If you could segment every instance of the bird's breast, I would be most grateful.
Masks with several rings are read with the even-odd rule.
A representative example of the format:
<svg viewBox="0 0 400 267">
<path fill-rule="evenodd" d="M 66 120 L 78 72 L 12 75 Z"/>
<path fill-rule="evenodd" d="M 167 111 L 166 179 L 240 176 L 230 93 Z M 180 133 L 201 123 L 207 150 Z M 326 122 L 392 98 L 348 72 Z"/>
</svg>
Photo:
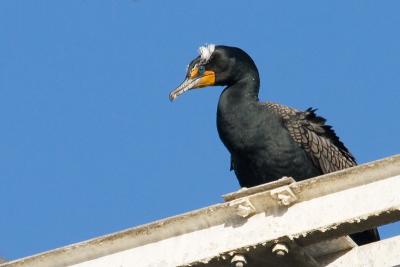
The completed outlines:
<svg viewBox="0 0 400 267">
<path fill-rule="evenodd" d="M 230 112 L 221 112 L 220 109 L 217 113 L 217 127 L 219 135 L 222 141 L 230 151 L 233 150 L 245 150 L 257 145 L 257 141 L 262 137 L 260 134 L 260 129 L 263 127 L 264 123 L 258 116 L 254 116 L 250 109 L 242 108 L 237 110 L 233 110 Z"/>
</svg>

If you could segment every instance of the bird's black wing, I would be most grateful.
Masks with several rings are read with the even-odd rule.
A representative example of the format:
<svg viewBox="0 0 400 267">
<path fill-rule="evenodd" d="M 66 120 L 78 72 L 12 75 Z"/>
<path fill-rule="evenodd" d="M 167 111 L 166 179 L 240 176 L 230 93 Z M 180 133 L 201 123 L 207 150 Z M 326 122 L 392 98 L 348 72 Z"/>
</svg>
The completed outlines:
<svg viewBox="0 0 400 267">
<path fill-rule="evenodd" d="M 316 115 L 315 109 L 310 108 L 303 112 L 283 105 L 269 102 L 265 104 L 268 109 L 273 110 L 282 117 L 284 124 L 295 142 L 297 143 L 306 151 L 316 167 L 320 168 L 322 173 L 328 173 L 343 169 L 357 165 L 353 156 L 339 139 L 335 133 L 331 126 L 325 124 L 325 119 Z"/>
<path fill-rule="evenodd" d="M 269 102 L 265 104 L 267 108 L 274 111 L 280 116 L 294 141 L 304 148 L 316 166 L 320 168 L 322 173 L 327 173 L 336 171 L 357 165 L 353 156 L 339 139 L 330 125 L 325 125 L 326 120 L 315 114 L 315 109 L 310 108 L 303 112 L 278 104 Z M 380 240 L 379 233 L 376 228 L 349 235 L 359 245 L 367 244 L 376 241 Z"/>
</svg>

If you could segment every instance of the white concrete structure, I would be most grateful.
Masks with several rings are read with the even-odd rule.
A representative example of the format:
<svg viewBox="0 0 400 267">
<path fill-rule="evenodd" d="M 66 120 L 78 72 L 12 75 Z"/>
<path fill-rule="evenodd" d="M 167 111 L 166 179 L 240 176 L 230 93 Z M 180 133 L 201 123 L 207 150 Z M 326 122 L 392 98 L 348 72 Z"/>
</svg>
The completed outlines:
<svg viewBox="0 0 400 267">
<path fill-rule="evenodd" d="M 400 220 L 400 155 L 295 183 L 292 178 L 284 178 L 274 182 L 223 196 L 226 202 L 220 204 L 122 231 L 18 260 L 1 264 L 0 267 L 50 267 L 63 266 L 86 267 L 171 266 L 332 266 L 393 266 L 400 265 L 400 236 L 359 247 L 346 235 L 371 228 L 384 224 Z"/>
</svg>

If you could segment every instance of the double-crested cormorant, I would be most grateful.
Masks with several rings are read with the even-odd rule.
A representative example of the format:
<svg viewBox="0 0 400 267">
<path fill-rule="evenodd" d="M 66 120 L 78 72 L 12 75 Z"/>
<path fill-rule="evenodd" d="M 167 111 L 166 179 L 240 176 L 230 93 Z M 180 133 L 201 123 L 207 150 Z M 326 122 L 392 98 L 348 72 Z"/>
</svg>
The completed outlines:
<svg viewBox="0 0 400 267">
<path fill-rule="evenodd" d="M 189 64 L 186 78 L 181 85 L 170 93 L 171 101 L 181 94 L 192 89 L 215 85 L 226 86 L 220 96 L 217 112 L 217 126 L 219 135 L 222 141 L 231 154 L 231 170 L 233 169 L 241 186 L 249 187 L 272 181 L 288 175 L 296 180 L 301 180 L 354 166 L 356 162 L 352 155 L 336 135 L 331 126 L 325 124 L 325 119 L 316 115 L 315 110 L 310 108 L 305 111 L 301 111 L 279 104 L 269 102 L 261 103 L 258 98 L 260 82 L 258 70 L 254 62 L 248 54 L 239 48 L 210 44 L 199 48 L 200 55 Z M 376 229 L 350 235 L 360 245 L 379 240 L 379 235 Z"/>
</svg>

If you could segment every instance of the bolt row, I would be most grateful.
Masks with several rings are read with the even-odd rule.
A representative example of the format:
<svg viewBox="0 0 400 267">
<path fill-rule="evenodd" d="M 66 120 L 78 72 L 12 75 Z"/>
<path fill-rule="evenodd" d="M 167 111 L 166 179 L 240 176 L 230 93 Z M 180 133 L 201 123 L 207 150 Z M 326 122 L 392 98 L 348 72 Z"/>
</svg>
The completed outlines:
<svg viewBox="0 0 400 267">
<path fill-rule="evenodd" d="M 278 257 L 282 257 L 288 254 L 289 253 L 289 249 L 287 245 L 283 243 L 276 243 L 272 248 L 272 253 Z M 232 266 L 235 267 L 244 267 L 247 263 L 247 261 L 244 255 L 240 254 L 236 254 L 232 257 L 231 262 Z"/>
</svg>

